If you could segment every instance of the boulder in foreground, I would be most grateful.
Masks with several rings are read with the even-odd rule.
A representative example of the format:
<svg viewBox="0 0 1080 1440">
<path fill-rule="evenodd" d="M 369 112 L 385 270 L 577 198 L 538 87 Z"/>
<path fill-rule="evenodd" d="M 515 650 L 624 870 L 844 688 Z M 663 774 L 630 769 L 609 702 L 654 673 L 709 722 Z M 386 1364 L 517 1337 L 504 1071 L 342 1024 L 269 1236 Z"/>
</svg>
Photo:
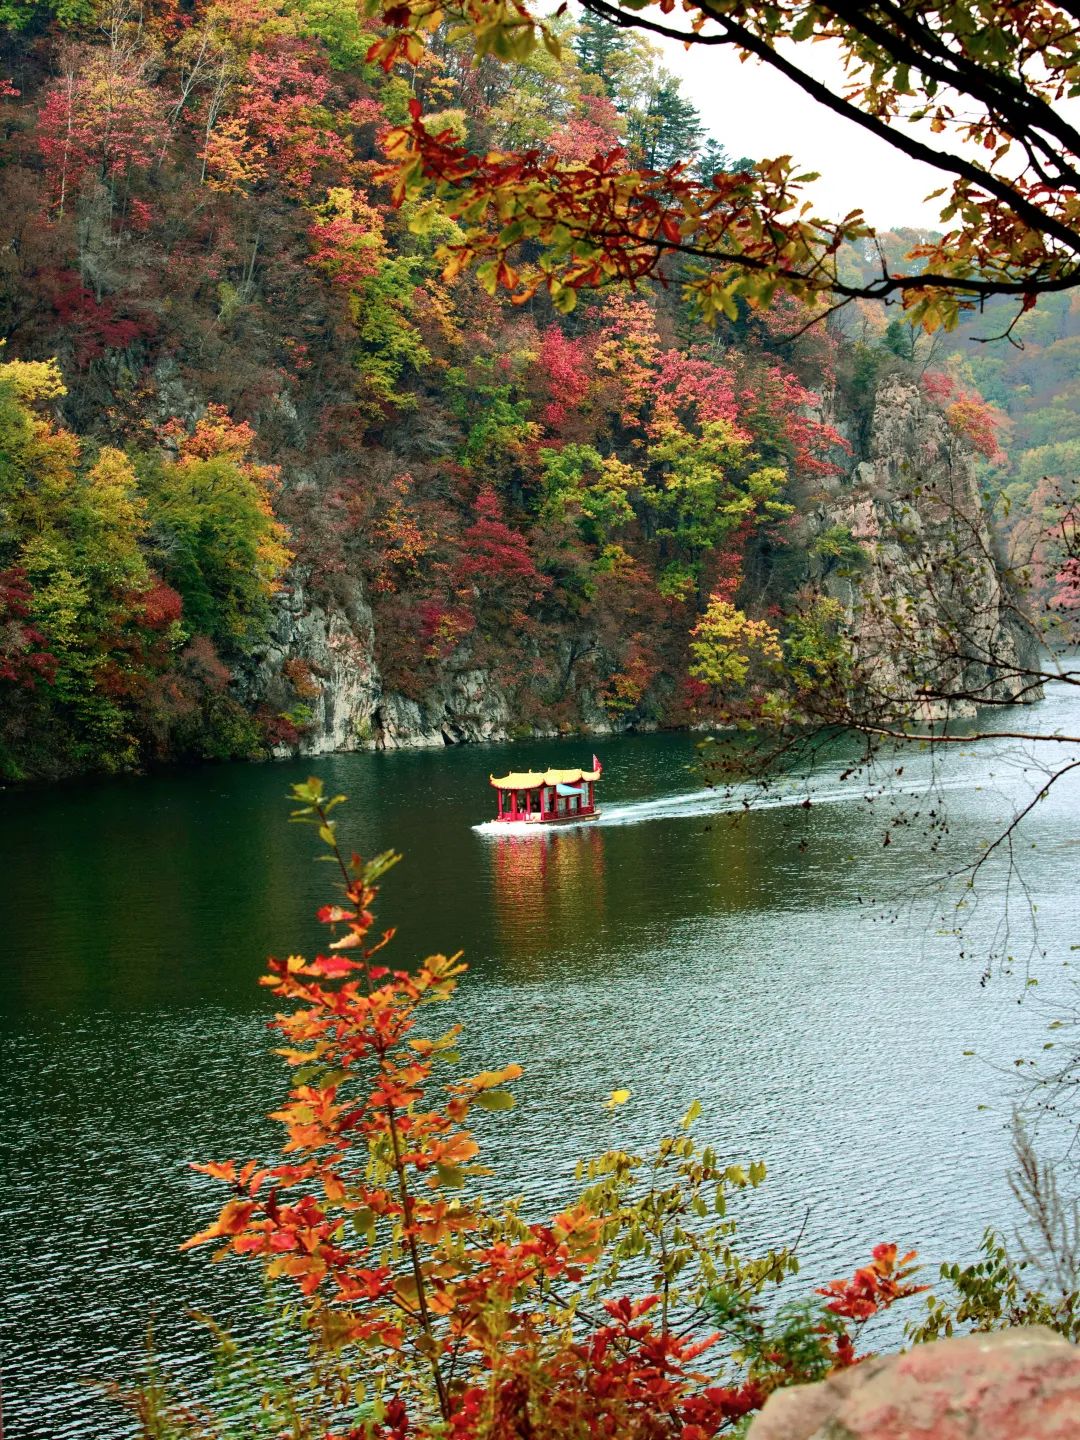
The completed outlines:
<svg viewBox="0 0 1080 1440">
<path fill-rule="evenodd" d="M 794 1387 L 774 1393 L 749 1429 L 748 1440 L 1077 1440 L 1080 1435 L 1080 1349 L 1046 1327 L 1028 1327 L 947 1339 L 916 1347 L 908 1353 L 874 1357 L 819 1384 Z"/>
</svg>

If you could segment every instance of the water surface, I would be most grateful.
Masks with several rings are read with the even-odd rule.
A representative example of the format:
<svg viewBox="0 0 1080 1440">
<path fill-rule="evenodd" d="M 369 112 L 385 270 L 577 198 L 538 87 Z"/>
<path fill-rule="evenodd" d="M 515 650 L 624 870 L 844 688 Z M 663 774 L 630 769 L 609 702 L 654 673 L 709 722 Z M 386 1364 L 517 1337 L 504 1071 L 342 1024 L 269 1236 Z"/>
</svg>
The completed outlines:
<svg viewBox="0 0 1080 1440">
<path fill-rule="evenodd" d="M 1029 938 L 1015 932 L 1016 973 L 979 982 L 1000 922 L 1005 869 L 991 862 L 962 940 L 948 902 L 927 897 L 930 876 L 979 852 L 1038 778 L 1017 749 L 960 747 L 941 758 L 908 751 L 890 803 L 858 777 L 844 782 L 839 755 L 737 818 L 742 800 L 703 788 L 691 736 L 644 736 L 602 742 L 601 822 L 542 834 L 491 834 L 489 772 L 589 762 L 590 741 L 328 758 L 294 765 L 225 767 L 0 797 L 1 964 L 0 1237 L 4 1292 L 0 1321 L 4 1416 L 11 1439 L 126 1435 L 125 1417 L 87 1383 L 131 1376 L 150 1321 L 163 1354 L 195 1375 L 206 1345 L 188 1310 L 252 1323 L 254 1273 L 176 1250 L 215 1211 L 216 1188 L 188 1169 L 190 1160 L 270 1152 L 276 1127 L 261 1118 L 283 1091 L 257 980 L 265 953 L 311 949 L 332 872 L 312 859 L 312 834 L 284 823 L 287 786 L 312 771 L 351 796 L 342 831 L 364 853 L 395 846 L 407 859 L 385 879 L 380 919 L 398 925 L 397 960 L 463 947 L 471 967 L 458 1006 L 478 1065 L 517 1059 L 527 1068 L 517 1111 L 484 1127 L 507 1182 L 537 1211 L 567 1196 L 575 1157 L 609 1143 L 645 1144 L 700 1098 L 703 1130 L 734 1158 L 766 1160 L 771 1180 L 745 1210 L 750 1240 L 783 1243 L 800 1230 L 807 1283 L 847 1272 L 882 1238 L 918 1247 L 929 1262 L 971 1256 L 984 1224 L 1008 1222 L 1006 1107 L 1013 1059 L 1040 1051 L 1053 1008 L 1071 997 L 1070 946 L 1078 936 L 1078 785 L 1066 780 L 1037 810 L 1026 833 L 1025 871 L 1040 923 L 1039 990 L 1022 1005 Z M 1023 722 L 1077 734 L 1080 704 L 1061 686 Z M 930 855 L 926 816 L 947 804 L 950 826 L 939 853 Z M 613 1116 L 600 1101 L 624 1084 L 634 1099 Z"/>
</svg>

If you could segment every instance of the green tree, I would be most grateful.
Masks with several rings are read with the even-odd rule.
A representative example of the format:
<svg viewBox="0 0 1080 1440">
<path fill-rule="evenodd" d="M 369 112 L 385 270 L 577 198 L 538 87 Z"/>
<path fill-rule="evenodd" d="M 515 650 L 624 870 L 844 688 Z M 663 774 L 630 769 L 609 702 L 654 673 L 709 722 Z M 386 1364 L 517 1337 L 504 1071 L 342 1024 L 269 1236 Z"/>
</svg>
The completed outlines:
<svg viewBox="0 0 1080 1440">
<path fill-rule="evenodd" d="M 205 458 L 187 457 L 172 463 L 146 457 L 140 464 L 140 475 L 146 495 L 155 551 L 162 574 L 182 595 L 186 620 L 193 631 L 205 635 L 229 653 L 242 652 L 263 637 L 269 617 L 269 601 L 288 559 L 280 524 L 274 519 L 259 481 L 229 454 Z"/>
<path fill-rule="evenodd" d="M 751 170 L 754 162 L 745 156 L 736 159 L 731 156 L 724 145 L 711 136 L 707 136 L 699 146 L 692 167 L 694 176 L 704 184 L 710 183 L 716 174 L 728 174 Z"/>
<path fill-rule="evenodd" d="M 893 318 L 888 324 L 882 342 L 883 347 L 899 358 L 912 363 L 915 357 L 917 333 L 911 325 L 898 318 Z"/>
<path fill-rule="evenodd" d="M 579 18 L 572 45 L 582 71 L 599 79 L 608 97 L 618 103 L 622 95 L 622 79 L 631 57 L 635 52 L 635 40 L 631 33 L 598 15 L 585 10 Z"/>
<path fill-rule="evenodd" d="M 701 118 L 695 106 L 683 95 L 677 78 L 662 68 L 656 72 L 648 89 L 627 116 L 628 146 L 635 163 L 652 170 L 661 170 L 696 156 L 703 142 L 705 133 Z"/>
<path fill-rule="evenodd" d="M 64 394 L 56 362 L 34 365 L 0 364 L 0 569 L 14 568 L 25 576 L 30 590 L 28 621 L 55 662 L 46 676 L 12 702 L 16 711 L 28 713 L 29 747 L 55 750 L 53 762 L 114 769 L 133 762 L 137 753 L 132 700 L 146 673 L 135 615 L 153 580 L 143 549 L 147 518 L 133 469 L 124 454 L 107 446 L 87 465 L 76 438 L 36 412 L 34 407 Z"/>
</svg>

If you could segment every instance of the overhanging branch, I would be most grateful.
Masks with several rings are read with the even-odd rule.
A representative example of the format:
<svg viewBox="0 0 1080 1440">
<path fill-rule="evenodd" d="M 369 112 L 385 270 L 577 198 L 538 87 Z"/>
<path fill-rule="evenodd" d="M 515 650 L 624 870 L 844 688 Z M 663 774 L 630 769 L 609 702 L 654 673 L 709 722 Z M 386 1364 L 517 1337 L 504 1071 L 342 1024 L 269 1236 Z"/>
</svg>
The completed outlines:
<svg viewBox="0 0 1080 1440">
<path fill-rule="evenodd" d="M 722 29 L 720 34 L 694 34 L 623 10 L 606 0 L 583 0 L 586 10 L 624 28 L 640 29 L 691 45 L 725 45 L 743 49 L 782 74 L 823 107 L 875 136 L 910 158 L 975 185 L 1008 206 L 1033 231 L 1051 236 L 1073 253 L 1080 253 L 1080 232 L 1040 208 L 1008 182 L 991 174 L 961 155 L 936 150 L 837 95 L 779 53 L 745 26 L 712 8 L 707 0 L 698 0 L 698 8 Z"/>
</svg>

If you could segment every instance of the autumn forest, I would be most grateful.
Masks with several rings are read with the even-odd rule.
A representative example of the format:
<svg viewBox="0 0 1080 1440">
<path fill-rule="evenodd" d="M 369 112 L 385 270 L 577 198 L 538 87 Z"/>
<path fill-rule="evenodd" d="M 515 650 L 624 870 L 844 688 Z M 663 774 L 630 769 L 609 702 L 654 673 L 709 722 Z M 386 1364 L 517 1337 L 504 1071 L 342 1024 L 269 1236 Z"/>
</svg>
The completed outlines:
<svg viewBox="0 0 1080 1440">
<path fill-rule="evenodd" d="M 715 647 L 802 646 L 837 622 L 814 591 L 824 568 L 863 559 L 850 530 L 825 518 L 811 534 L 793 518 L 823 504 L 829 480 L 849 474 L 880 374 L 908 372 L 974 453 L 1000 470 L 1012 428 L 1037 454 L 1054 406 L 1070 398 L 1054 380 L 1031 387 L 1033 417 L 1010 421 L 993 364 L 974 371 L 960 340 L 926 360 L 912 329 L 872 306 L 806 330 L 811 311 L 795 299 L 706 321 L 680 294 L 679 263 L 635 289 L 583 292 L 574 311 L 544 293 L 514 304 L 490 268 L 449 276 L 436 249 L 455 235 L 455 222 L 393 194 L 385 147 L 415 102 L 474 149 L 533 148 L 571 162 L 605 150 L 658 169 L 688 158 L 706 175 L 747 165 L 710 136 L 648 39 L 589 17 L 564 21 L 560 58 L 543 49 L 509 65 L 438 40 L 415 70 L 367 62 L 375 31 L 346 0 L 219 0 L 207 5 L 12 3 L 3 11 L 2 328 L 0 762 L 11 779 L 142 768 L 180 758 L 249 757 L 303 747 L 330 676 L 301 644 L 268 653 L 268 636 L 283 608 L 346 616 L 345 636 L 386 694 L 419 701 L 449 672 L 471 672 L 507 697 L 503 732 L 686 724 L 709 717 L 713 682 L 733 673 Z M 1075 343 L 1068 300 L 1040 346 L 1048 372 Z M 1014 458 L 1020 511 L 1040 465 L 1025 449 Z M 370 606 L 371 646 L 355 639 Z M 369 743 L 372 727 L 358 721 L 352 743 Z"/>
</svg>

